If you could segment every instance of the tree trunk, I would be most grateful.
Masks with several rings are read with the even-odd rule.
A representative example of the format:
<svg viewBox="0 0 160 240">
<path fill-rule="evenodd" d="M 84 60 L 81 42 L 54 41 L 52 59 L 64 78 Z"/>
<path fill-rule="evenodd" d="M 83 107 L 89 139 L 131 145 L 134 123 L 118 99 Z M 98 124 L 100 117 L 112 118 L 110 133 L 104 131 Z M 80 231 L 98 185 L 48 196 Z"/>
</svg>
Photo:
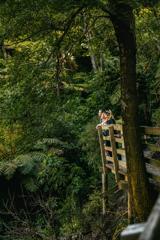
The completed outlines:
<svg viewBox="0 0 160 240">
<path fill-rule="evenodd" d="M 90 28 L 89 26 L 89 22 L 87 25 L 87 19 L 85 15 L 83 16 L 84 24 L 84 32 L 88 45 L 89 52 L 92 66 L 92 68 L 95 74 L 97 72 L 96 59 L 96 55 L 95 57 L 94 52 L 91 45 L 91 41 L 92 37 L 91 30 L 88 28 Z"/>
<path fill-rule="evenodd" d="M 124 124 L 124 139 L 126 152 L 128 173 L 129 190 L 132 197 L 132 201 L 134 210 L 134 214 L 138 221 L 144 221 L 147 217 L 150 211 L 151 207 L 151 203 L 149 195 L 149 186 L 148 181 L 146 176 L 146 172 L 142 148 L 140 132 L 138 124 L 138 103 L 137 99 L 136 76 L 136 48 L 135 25 L 135 21 L 133 13 L 131 6 L 128 5 L 119 0 L 109 0 L 110 4 L 110 8 L 113 14 L 111 14 L 111 20 L 113 24 L 119 46 L 120 56 L 121 82 L 122 113 Z"/>
</svg>

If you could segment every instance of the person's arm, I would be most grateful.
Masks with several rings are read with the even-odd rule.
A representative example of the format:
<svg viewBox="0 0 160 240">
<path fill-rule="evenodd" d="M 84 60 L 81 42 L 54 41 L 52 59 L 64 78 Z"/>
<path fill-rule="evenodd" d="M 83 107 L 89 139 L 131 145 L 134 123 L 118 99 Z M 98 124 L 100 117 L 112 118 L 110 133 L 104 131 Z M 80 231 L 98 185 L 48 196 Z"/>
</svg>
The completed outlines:
<svg viewBox="0 0 160 240">
<path fill-rule="evenodd" d="M 96 129 L 99 129 L 97 128 L 102 127 L 102 123 L 98 123 L 100 124 L 97 124 Z"/>
</svg>

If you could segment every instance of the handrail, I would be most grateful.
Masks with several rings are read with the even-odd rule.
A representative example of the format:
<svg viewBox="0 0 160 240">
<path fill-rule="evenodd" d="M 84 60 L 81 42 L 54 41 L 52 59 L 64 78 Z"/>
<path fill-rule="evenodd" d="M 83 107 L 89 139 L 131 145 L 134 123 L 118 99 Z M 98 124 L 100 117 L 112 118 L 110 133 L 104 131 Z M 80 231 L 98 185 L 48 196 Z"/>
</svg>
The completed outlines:
<svg viewBox="0 0 160 240">
<path fill-rule="evenodd" d="M 160 197 L 159 195 L 158 199 L 155 204 L 148 219 L 145 227 L 143 232 L 141 234 L 139 238 L 139 240 L 156 240 L 160 239 Z"/>
<path fill-rule="evenodd" d="M 154 206 L 146 223 L 143 223 L 130 225 L 125 229 L 122 231 L 121 236 L 121 240 L 159 240 L 160 238 L 160 195 Z"/>
<path fill-rule="evenodd" d="M 150 139 L 160 136 L 160 127 L 156 127 L 140 126 L 142 136 L 144 136 L 145 140 L 143 144 L 145 150 L 144 151 L 144 158 L 146 163 L 147 171 L 150 174 L 154 177 L 155 176 L 159 177 L 160 165 L 160 164 L 154 157 L 150 156 L 148 156 L 148 151 L 153 152 L 160 152 L 160 146 L 158 146 L 149 141 L 151 140 Z M 103 130 L 101 131 L 108 131 L 108 135 L 107 136 L 103 136 L 103 141 L 109 141 L 111 144 L 111 138 L 109 129 L 113 127 L 115 132 L 114 133 L 114 140 L 116 143 L 116 149 L 117 155 L 121 156 L 124 159 L 126 159 L 125 154 L 124 142 L 123 131 L 123 125 L 119 124 L 112 124 L 110 125 L 103 125 L 101 129 Z M 104 147 L 104 151 L 113 154 L 115 151 L 112 147 L 113 144 L 105 146 Z M 108 156 L 106 156 L 106 161 L 111 162 L 113 162 L 113 157 L 110 161 Z M 160 182 L 160 179 L 156 178 L 155 177 L 155 182 Z M 121 168 L 123 168 L 123 170 L 127 170 L 125 165 Z M 118 161 L 119 166 L 121 166 L 121 161 Z M 105 166 L 108 167 L 108 165 Z"/>
<path fill-rule="evenodd" d="M 142 126 L 140 127 L 144 134 L 149 135 L 154 135 L 159 136 L 160 134 L 160 127 L 154 127 Z"/>
</svg>

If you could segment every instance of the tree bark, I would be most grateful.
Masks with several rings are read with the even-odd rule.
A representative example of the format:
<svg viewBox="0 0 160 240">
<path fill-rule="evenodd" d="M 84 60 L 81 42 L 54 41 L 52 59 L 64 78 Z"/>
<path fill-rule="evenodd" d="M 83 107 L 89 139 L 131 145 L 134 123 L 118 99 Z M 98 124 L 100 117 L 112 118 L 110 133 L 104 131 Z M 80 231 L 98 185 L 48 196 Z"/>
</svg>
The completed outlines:
<svg viewBox="0 0 160 240">
<path fill-rule="evenodd" d="M 151 203 L 149 195 L 149 184 L 146 175 L 145 163 L 144 160 L 140 132 L 138 124 L 138 102 L 137 98 L 136 77 L 136 46 L 135 25 L 135 21 L 132 8 L 126 3 L 119 0 L 109 0 L 109 5 L 112 13 L 111 16 L 111 20 L 113 24 L 119 46 L 120 56 L 121 82 L 121 90 L 122 110 L 122 114 L 124 125 L 124 138 L 126 153 L 128 173 L 128 180 L 130 195 L 131 193 L 135 217 L 136 217 L 138 221 L 144 221 L 147 217 L 150 211 L 151 207 Z"/>
</svg>

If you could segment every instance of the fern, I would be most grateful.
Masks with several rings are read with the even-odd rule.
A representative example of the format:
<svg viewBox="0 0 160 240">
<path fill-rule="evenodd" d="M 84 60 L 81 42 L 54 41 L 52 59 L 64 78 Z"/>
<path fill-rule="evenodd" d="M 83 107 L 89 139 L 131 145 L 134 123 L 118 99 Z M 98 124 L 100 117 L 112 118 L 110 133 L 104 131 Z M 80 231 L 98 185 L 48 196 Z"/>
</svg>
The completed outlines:
<svg viewBox="0 0 160 240">
<path fill-rule="evenodd" d="M 40 149 L 45 150 L 43 149 L 47 150 L 49 146 L 50 147 L 54 147 L 51 149 L 55 148 L 56 152 L 57 151 L 59 147 L 59 151 L 60 151 L 65 148 L 66 149 L 71 149 L 76 146 L 72 145 L 74 144 L 70 144 L 66 142 L 62 141 L 57 138 L 44 138 L 41 140 L 39 140 L 35 146 L 35 149 Z"/>
<path fill-rule="evenodd" d="M 8 180 L 11 179 L 15 172 L 17 168 L 17 165 L 13 162 L 6 162 L 8 163 L 4 162 L 1 162 L 0 165 L 0 174 L 3 175 L 1 174 L 5 175 Z"/>
<path fill-rule="evenodd" d="M 61 146 L 65 144 L 64 142 L 56 138 L 45 138 L 42 140 L 42 144 L 43 143 L 50 145 L 57 145 L 55 146 L 60 145 L 61 145 Z"/>
<path fill-rule="evenodd" d="M 31 152 L 33 153 L 23 154 L 18 156 L 13 160 L 9 162 L 1 162 L 0 165 L 0 173 L 5 175 L 7 178 L 8 179 L 12 178 L 12 177 L 16 171 L 17 170 L 18 170 L 24 175 L 30 174 L 37 165 L 37 163 L 41 163 L 46 157 L 46 155 L 42 153 L 36 152 Z"/>
<path fill-rule="evenodd" d="M 11 162 L 7 163 L 7 164 L 4 168 L 4 175 L 5 175 L 7 179 L 11 179 L 15 172 L 17 168 L 17 166 L 15 162 Z"/>
<path fill-rule="evenodd" d="M 48 147 L 53 147 L 53 146 L 55 147 L 60 146 L 58 147 L 63 147 L 66 143 L 56 138 L 42 138 L 44 139 L 40 140 L 35 144 L 34 149 L 37 150 L 47 151 Z"/>
<path fill-rule="evenodd" d="M 46 157 L 47 156 L 43 153 L 35 152 L 31 152 L 33 153 L 29 153 L 24 155 L 20 155 L 16 158 L 13 160 L 18 163 L 18 167 L 20 167 L 20 169 L 21 173 L 25 175 L 30 173 L 37 164 L 37 163 L 41 163 Z"/>
</svg>

